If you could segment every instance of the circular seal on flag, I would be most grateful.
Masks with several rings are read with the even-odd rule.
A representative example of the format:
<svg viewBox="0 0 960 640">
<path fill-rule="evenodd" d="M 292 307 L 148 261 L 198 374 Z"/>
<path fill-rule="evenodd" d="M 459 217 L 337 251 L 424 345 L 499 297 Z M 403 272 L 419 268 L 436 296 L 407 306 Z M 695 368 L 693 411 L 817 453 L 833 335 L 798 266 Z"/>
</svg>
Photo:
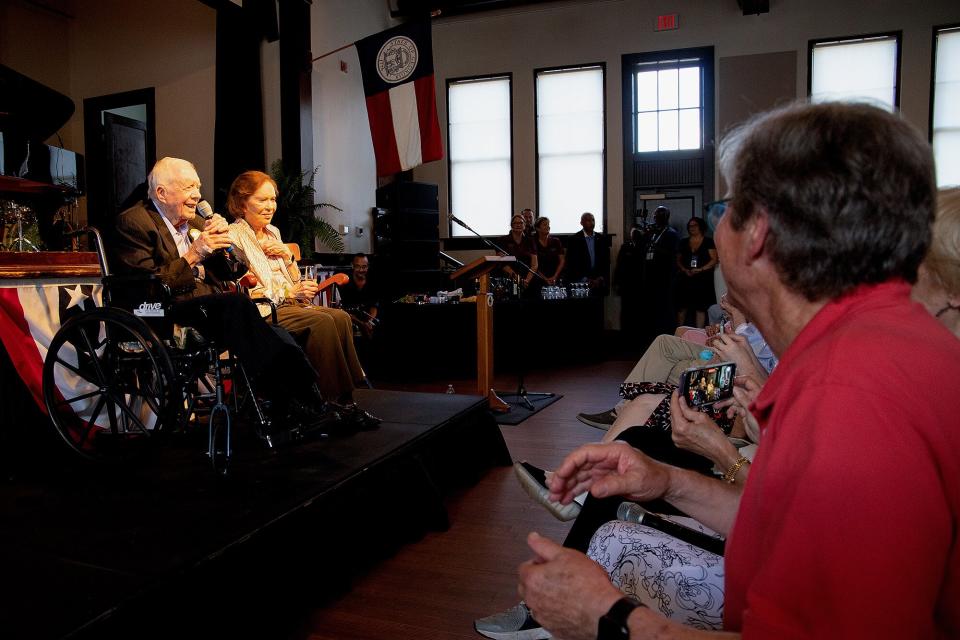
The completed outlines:
<svg viewBox="0 0 960 640">
<path fill-rule="evenodd" d="M 404 36 L 397 36 L 386 41 L 378 52 L 376 61 L 378 74 L 385 82 L 392 83 L 402 82 L 411 76 L 416 68 L 418 60 L 418 49 L 413 40 Z"/>
</svg>

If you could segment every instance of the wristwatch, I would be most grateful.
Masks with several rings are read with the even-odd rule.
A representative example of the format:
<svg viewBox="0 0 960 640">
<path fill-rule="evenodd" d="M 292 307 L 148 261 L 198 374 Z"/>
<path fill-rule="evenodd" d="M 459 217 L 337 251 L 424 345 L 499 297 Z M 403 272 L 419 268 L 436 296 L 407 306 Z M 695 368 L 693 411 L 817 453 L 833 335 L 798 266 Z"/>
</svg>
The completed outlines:
<svg viewBox="0 0 960 640">
<path fill-rule="evenodd" d="M 629 616 L 634 609 L 645 605 L 629 597 L 623 597 L 613 604 L 609 611 L 599 619 L 597 640 L 630 640 L 630 631 L 627 622 Z"/>
</svg>

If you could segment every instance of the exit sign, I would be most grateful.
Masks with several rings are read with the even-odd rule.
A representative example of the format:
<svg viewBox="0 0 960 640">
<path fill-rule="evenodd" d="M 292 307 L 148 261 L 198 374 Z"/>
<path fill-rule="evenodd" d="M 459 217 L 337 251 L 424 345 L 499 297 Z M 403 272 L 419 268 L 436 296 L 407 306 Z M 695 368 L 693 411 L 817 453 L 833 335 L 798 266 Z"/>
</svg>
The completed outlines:
<svg viewBox="0 0 960 640">
<path fill-rule="evenodd" d="M 678 14 L 668 14 L 664 15 L 657 16 L 656 28 L 655 31 L 672 30 L 678 29 Z"/>
</svg>

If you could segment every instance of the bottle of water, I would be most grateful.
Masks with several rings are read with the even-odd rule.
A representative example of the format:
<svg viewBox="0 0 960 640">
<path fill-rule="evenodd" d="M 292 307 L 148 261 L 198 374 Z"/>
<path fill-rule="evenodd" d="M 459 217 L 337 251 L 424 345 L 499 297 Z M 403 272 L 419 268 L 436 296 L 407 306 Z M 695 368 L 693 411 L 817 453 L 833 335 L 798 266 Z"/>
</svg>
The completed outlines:
<svg viewBox="0 0 960 640">
<path fill-rule="evenodd" d="M 454 394 L 455 390 L 452 384 L 448 384 L 445 394 Z"/>
</svg>

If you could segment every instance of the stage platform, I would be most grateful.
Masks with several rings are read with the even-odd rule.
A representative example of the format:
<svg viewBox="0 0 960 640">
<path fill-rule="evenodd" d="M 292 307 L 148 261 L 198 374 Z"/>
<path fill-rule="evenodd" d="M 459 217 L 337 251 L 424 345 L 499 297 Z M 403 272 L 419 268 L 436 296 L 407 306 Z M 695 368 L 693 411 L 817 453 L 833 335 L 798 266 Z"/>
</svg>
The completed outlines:
<svg viewBox="0 0 960 640">
<path fill-rule="evenodd" d="M 216 477 L 207 465 L 201 443 L 189 439 L 166 446 L 135 470 L 98 470 L 83 468 L 36 477 L 18 477 L 0 487 L 0 562 L 3 568 L 4 597 L 0 600 L 0 638 L 285 637 L 307 609 L 349 589 L 350 580 L 402 545 L 448 525 L 443 499 L 449 492 L 477 481 L 487 468 L 512 462 L 498 427 L 478 396 L 360 390 L 357 402 L 385 420 L 378 430 L 285 447 L 271 453 L 249 436 L 237 435 L 234 460 L 227 478 Z"/>
</svg>

